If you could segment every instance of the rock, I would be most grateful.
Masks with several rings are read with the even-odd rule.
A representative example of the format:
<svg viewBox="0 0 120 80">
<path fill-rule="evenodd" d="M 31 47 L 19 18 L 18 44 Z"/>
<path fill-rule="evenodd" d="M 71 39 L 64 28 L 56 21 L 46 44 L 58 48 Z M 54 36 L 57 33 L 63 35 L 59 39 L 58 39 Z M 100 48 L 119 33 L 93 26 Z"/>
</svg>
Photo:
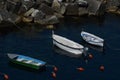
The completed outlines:
<svg viewBox="0 0 120 80">
<path fill-rule="evenodd" d="M 54 10 L 50 7 L 47 5 L 43 3 L 42 3 L 38 9 L 39 10 L 40 10 L 47 15 L 54 15 Z"/>
<path fill-rule="evenodd" d="M 37 9 L 35 9 L 31 15 L 33 17 L 37 16 L 35 15 L 38 14 L 39 10 Z"/>
<path fill-rule="evenodd" d="M 7 10 L 3 10 L 5 9 L 1 10 L 0 11 L 1 19 L 5 21 L 7 21 L 10 16 L 10 15 Z"/>
<path fill-rule="evenodd" d="M 77 0 L 74 2 L 80 6 L 78 7 L 83 7 L 87 8 L 88 6 L 88 2 L 84 0 Z"/>
<path fill-rule="evenodd" d="M 0 24 L 3 20 L 3 19 L 1 15 L 0 16 Z"/>
<path fill-rule="evenodd" d="M 54 16 L 47 16 L 45 20 L 43 20 L 47 23 L 45 24 L 54 24 L 59 22 L 58 18 L 57 17 L 53 15 Z"/>
<path fill-rule="evenodd" d="M 34 19 L 30 16 L 28 17 L 23 17 L 22 20 L 23 22 L 28 23 L 32 22 L 33 20 Z"/>
<path fill-rule="evenodd" d="M 107 0 L 107 8 L 114 6 L 116 6 L 116 7 L 120 5 L 120 0 Z"/>
<path fill-rule="evenodd" d="M 114 14 L 119 14 L 119 12 L 120 6 L 119 8 L 120 4 L 120 0 L 108 0 L 106 7 L 107 8 L 107 12 L 116 13 Z"/>
<path fill-rule="evenodd" d="M 24 5 L 22 5 L 19 10 L 18 13 L 20 15 L 24 15 L 28 10 L 26 6 Z"/>
<path fill-rule="evenodd" d="M 79 16 L 80 16 L 88 14 L 88 10 L 85 8 L 80 7 L 79 10 L 79 14 L 78 12 Z"/>
<path fill-rule="evenodd" d="M 70 4 L 68 4 L 67 8 L 66 6 L 66 11 L 65 15 L 70 15 L 74 16 L 79 15 L 79 6 L 75 5 L 77 4 L 72 3 Z"/>
<path fill-rule="evenodd" d="M 66 12 L 66 8 L 65 4 L 62 4 L 60 9 L 60 13 L 63 14 Z"/>
<path fill-rule="evenodd" d="M 52 0 L 43 0 L 48 3 L 52 3 L 54 1 Z"/>
<path fill-rule="evenodd" d="M 17 14 L 10 13 L 10 17 L 8 19 L 9 21 L 14 23 L 18 23 L 21 22 L 21 16 L 15 15 Z M 11 20 L 9 20 L 9 19 L 10 19 Z"/>
<path fill-rule="evenodd" d="M 4 1 L 0 1 L 0 10 L 4 9 L 5 6 L 5 2 Z"/>
<path fill-rule="evenodd" d="M 58 18 L 64 18 L 64 16 L 62 14 L 58 13 L 54 13 L 54 15 Z"/>
<path fill-rule="evenodd" d="M 59 12 L 60 10 L 60 6 L 61 6 L 59 2 L 57 1 L 59 0 L 53 0 L 52 7 L 55 11 Z"/>
<path fill-rule="evenodd" d="M 89 14 L 90 15 L 99 15 L 99 13 L 104 13 L 104 9 L 107 9 L 106 8 L 106 7 L 102 5 L 104 0 L 87 0 L 89 4 L 88 8 Z M 99 9 L 103 9 L 102 11 Z M 104 7 L 105 8 L 103 8 L 103 7 Z"/>
<path fill-rule="evenodd" d="M 46 15 L 41 11 L 37 11 L 37 12 L 34 17 L 34 19 L 39 20 L 40 19 L 44 19 Z"/>
<path fill-rule="evenodd" d="M 25 16 L 29 16 L 36 10 L 33 8 L 29 9 L 24 15 Z"/>
<path fill-rule="evenodd" d="M 21 16 L 15 15 L 17 14 L 10 13 L 6 10 L 1 10 L 0 13 L 2 22 L 3 21 L 8 21 L 14 23 L 19 21 L 20 17 Z"/>
<path fill-rule="evenodd" d="M 8 0 L 6 4 L 6 8 L 8 12 L 14 12 L 15 8 L 16 2 L 14 2 L 10 0 Z"/>
<path fill-rule="evenodd" d="M 22 0 L 22 5 L 24 5 L 26 9 L 27 10 L 28 10 L 33 7 L 34 3 L 35 4 L 34 0 Z"/>
</svg>

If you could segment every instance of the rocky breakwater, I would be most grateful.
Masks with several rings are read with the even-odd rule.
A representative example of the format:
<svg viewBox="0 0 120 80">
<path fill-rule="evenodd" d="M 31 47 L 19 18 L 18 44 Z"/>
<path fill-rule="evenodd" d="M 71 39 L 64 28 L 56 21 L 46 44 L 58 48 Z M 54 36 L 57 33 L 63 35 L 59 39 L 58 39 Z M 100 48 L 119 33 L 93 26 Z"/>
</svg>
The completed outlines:
<svg viewBox="0 0 120 80">
<path fill-rule="evenodd" d="M 100 16 L 105 14 L 106 10 L 110 11 L 111 10 L 111 6 L 115 6 L 118 8 L 114 10 L 117 11 L 119 11 L 119 4 L 114 2 L 117 0 L 0 0 L 0 22 L 4 21 L 8 21 L 14 23 L 18 23 L 22 22 L 29 23 L 35 23 L 43 25 L 52 24 L 54 24 L 59 23 L 59 19 L 62 18 L 64 18 L 66 16 L 80 16 L 87 15 L 85 16 L 91 15 Z M 110 3 L 111 2 L 115 3 L 114 4 L 114 5 Z"/>
</svg>

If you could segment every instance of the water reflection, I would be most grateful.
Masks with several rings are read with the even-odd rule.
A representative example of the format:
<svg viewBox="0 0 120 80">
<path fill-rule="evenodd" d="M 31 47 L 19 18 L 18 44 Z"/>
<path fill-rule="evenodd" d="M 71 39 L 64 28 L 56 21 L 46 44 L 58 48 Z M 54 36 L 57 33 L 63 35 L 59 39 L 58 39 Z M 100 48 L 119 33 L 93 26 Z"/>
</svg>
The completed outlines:
<svg viewBox="0 0 120 80">
<path fill-rule="evenodd" d="M 104 52 L 104 48 L 102 47 L 91 45 L 87 43 L 85 43 L 85 47 L 86 46 L 92 49 L 100 52 Z"/>
</svg>

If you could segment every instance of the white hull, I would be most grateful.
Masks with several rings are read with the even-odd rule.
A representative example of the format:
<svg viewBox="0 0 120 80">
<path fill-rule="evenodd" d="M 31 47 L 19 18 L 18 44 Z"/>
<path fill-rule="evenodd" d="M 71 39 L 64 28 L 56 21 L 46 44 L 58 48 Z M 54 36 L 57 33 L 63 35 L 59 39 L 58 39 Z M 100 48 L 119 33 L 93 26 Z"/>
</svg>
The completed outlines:
<svg viewBox="0 0 120 80">
<path fill-rule="evenodd" d="M 81 45 L 66 38 L 56 35 L 53 34 L 52 38 L 53 36 L 53 44 L 62 49 L 68 52 L 72 53 L 76 55 L 79 55 L 83 53 L 83 48 L 85 48 Z"/>
<path fill-rule="evenodd" d="M 83 50 L 74 49 L 70 48 L 58 43 L 57 42 L 53 40 L 53 44 L 62 49 L 71 53 L 76 54 L 74 55 L 79 55 L 83 53 Z"/>
<path fill-rule="evenodd" d="M 104 45 L 104 40 L 103 39 L 96 36 L 92 34 L 82 31 L 81 34 L 82 38 L 87 42 L 90 44 L 103 47 Z"/>
</svg>

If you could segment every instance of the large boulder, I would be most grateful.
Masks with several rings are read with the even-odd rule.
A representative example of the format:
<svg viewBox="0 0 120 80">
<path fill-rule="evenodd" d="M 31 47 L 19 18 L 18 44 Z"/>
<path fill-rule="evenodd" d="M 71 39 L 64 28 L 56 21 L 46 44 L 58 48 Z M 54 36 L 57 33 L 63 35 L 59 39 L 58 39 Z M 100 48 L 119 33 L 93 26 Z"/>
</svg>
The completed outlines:
<svg viewBox="0 0 120 80">
<path fill-rule="evenodd" d="M 89 14 L 90 15 L 99 15 L 99 12 L 100 14 L 105 12 L 106 7 L 105 7 L 103 2 L 105 1 L 103 0 L 87 0 L 89 4 L 88 8 Z M 102 10 L 101 11 L 101 9 L 102 9 Z"/>
<path fill-rule="evenodd" d="M 80 7 L 79 10 L 79 16 L 86 15 L 88 14 L 88 10 L 86 8 Z"/>
<path fill-rule="evenodd" d="M 59 12 L 60 10 L 61 5 L 60 4 L 58 1 L 59 0 L 53 0 L 52 7 L 55 11 Z"/>
<path fill-rule="evenodd" d="M 54 15 L 54 10 L 50 7 L 47 5 L 43 3 L 43 5 L 42 3 L 38 9 L 40 10 L 47 15 Z"/>
<path fill-rule="evenodd" d="M 66 10 L 66 11 L 65 15 L 73 15 L 71 16 L 79 15 L 79 6 L 73 3 L 71 3 L 67 5 Z"/>
<path fill-rule="evenodd" d="M 0 17 L 2 21 L 8 21 L 14 23 L 18 22 L 18 20 L 19 22 L 21 18 L 19 18 L 21 17 L 15 14 L 11 13 L 10 13 L 6 10 L 1 10 L 0 13 L 1 16 Z"/>
</svg>

